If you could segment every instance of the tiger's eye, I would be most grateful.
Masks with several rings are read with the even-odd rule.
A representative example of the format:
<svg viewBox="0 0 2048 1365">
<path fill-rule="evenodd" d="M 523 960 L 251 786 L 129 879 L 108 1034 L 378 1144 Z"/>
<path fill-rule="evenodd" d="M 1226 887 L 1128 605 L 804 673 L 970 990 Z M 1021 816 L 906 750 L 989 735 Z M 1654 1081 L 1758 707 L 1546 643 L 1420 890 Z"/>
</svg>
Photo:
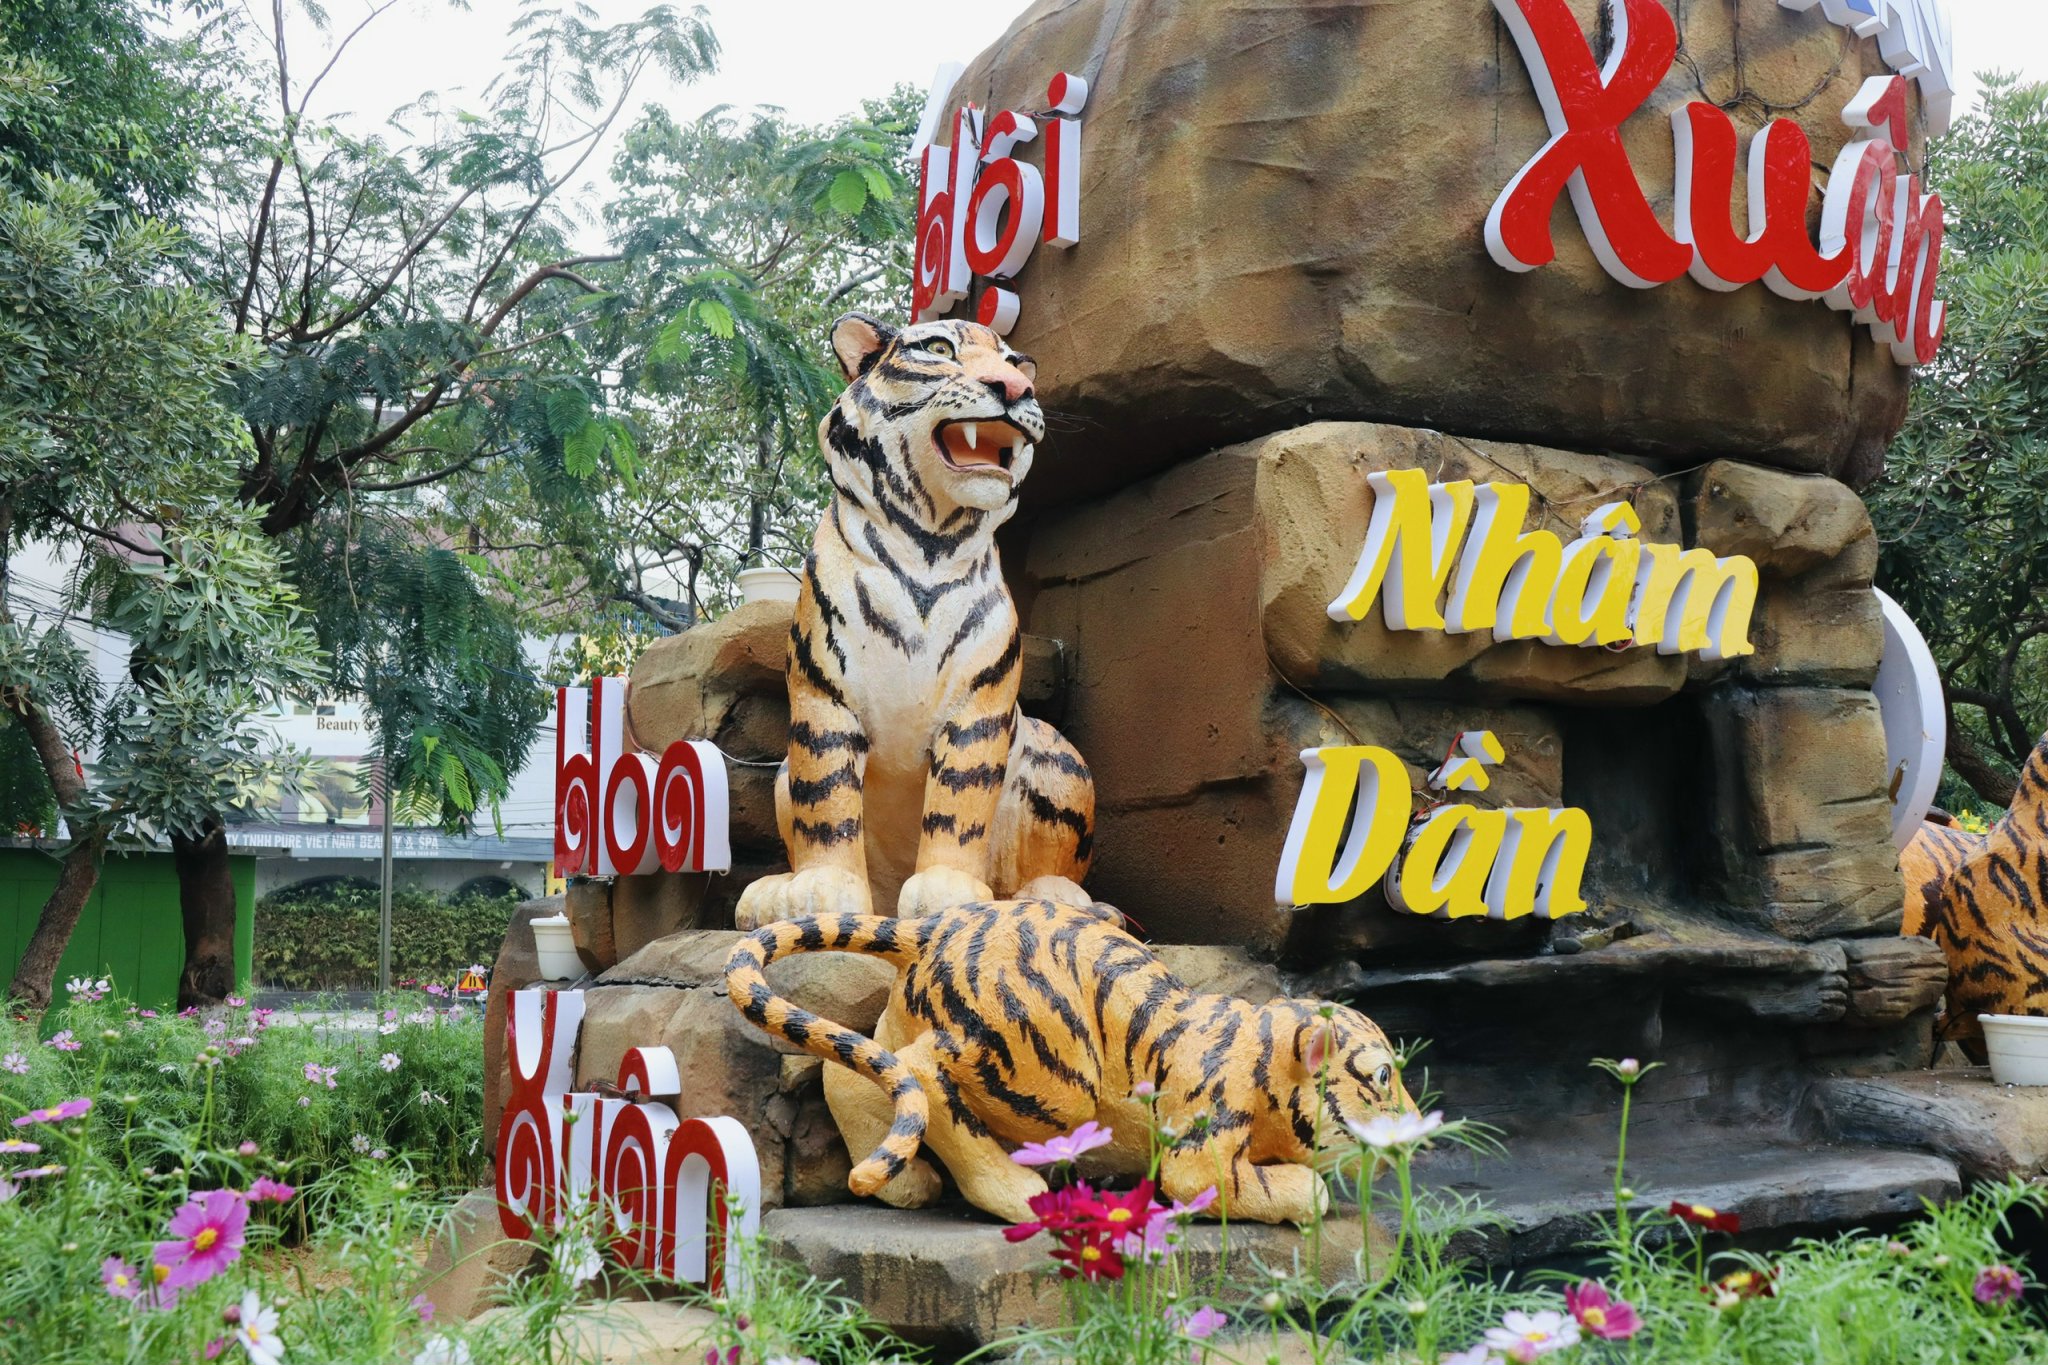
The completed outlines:
<svg viewBox="0 0 2048 1365">
<path fill-rule="evenodd" d="M 1382 1087 L 1388 1084 L 1392 1076 L 1392 1069 L 1390 1065 L 1382 1064 L 1375 1076 L 1376 1083 Z"/>
<path fill-rule="evenodd" d="M 925 349 L 930 353 L 943 359 L 952 359 L 955 355 L 955 347 L 951 342 L 942 338 L 934 338 L 925 343 Z"/>
</svg>

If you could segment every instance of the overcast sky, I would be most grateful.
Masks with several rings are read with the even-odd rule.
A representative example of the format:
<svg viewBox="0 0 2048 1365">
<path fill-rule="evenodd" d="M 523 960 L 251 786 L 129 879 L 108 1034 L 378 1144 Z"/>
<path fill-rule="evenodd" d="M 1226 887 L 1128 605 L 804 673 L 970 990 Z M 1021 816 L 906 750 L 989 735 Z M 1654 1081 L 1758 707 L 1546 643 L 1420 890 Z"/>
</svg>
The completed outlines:
<svg viewBox="0 0 2048 1365">
<path fill-rule="evenodd" d="M 825 122 L 904 81 L 923 88 L 944 60 L 968 61 L 999 36 L 1027 0 L 940 0 L 922 5 L 890 7 L 839 0 L 705 0 L 723 51 L 719 73 L 685 88 L 650 83 L 635 103 L 663 102 L 679 117 L 692 117 L 715 105 L 778 105 L 803 122 Z M 446 0 L 401 0 L 398 8 L 378 21 L 328 78 L 318 95 L 325 108 L 377 116 L 430 89 L 454 95 L 481 90 L 511 45 L 505 30 L 515 0 L 472 0 L 468 11 L 453 8 Z M 2048 4 L 2038 0 L 1948 0 L 1955 33 L 1957 64 L 1964 77 L 1958 112 L 1974 103 L 1974 73 L 1993 66 L 2048 80 Z M 302 21 L 294 29 L 295 70 L 316 71 L 333 36 L 346 32 L 365 9 L 367 0 L 325 0 L 333 28 L 324 35 Z M 603 20 L 615 21 L 640 13 L 650 0 L 589 0 Z M 262 10 L 258 26 L 267 28 L 267 5 L 241 0 Z M 593 178 L 601 180 L 606 168 L 594 161 Z"/>
</svg>

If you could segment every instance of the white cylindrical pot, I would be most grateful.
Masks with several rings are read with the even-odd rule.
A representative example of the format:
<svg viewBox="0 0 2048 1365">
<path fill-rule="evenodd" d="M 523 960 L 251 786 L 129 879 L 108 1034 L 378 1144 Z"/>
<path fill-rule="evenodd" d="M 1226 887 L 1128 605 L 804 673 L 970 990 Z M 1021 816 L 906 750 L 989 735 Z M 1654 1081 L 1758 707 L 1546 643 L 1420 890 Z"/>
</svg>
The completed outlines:
<svg viewBox="0 0 2048 1365">
<path fill-rule="evenodd" d="M 737 581 L 744 603 L 775 601 L 795 603 L 799 597 L 800 579 L 789 570 L 773 566 L 742 569 L 737 576 Z"/>
<path fill-rule="evenodd" d="M 583 975 L 583 963 L 576 951 L 571 926 L 565 914 L 534 919 L 531 924 L 539 970 L 544 980 L 567 980 Z"/>
<path fill-rule="evenodd" d="M 2048 1018 L 1987 1014 L 1978 1016 L 1983 1027 L 1993 1080 L 2001 1085 L 2048 1086 Z"/>
</svg>

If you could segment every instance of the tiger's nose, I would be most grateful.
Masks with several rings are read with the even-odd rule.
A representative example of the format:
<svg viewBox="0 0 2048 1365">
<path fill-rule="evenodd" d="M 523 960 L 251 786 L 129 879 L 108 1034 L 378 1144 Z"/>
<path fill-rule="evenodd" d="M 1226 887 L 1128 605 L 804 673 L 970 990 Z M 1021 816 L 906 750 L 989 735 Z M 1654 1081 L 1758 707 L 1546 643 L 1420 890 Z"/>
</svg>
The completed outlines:
<svg viewBox="0 0 2048 1365">
<path fill-rule="evenodd" d="M 982 382 L 1005 407 L 1033 396 L 1034 392 L 1032 382 L 1022 371 L 1012 367 L 1004 367 L 996 376 L 985 378 Z"/>
</svg>

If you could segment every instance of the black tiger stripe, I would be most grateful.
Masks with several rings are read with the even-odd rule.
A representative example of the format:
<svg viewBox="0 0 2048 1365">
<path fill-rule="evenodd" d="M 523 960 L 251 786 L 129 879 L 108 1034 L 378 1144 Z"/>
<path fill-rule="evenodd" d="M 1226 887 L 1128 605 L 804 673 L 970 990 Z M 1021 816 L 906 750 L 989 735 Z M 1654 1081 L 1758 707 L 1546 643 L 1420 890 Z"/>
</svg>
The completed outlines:
<svg viewBox="0 0 2048 1365">
<path fill-rule="evenodd" d="M 969 679 L 969 691 L 978 691 L 1006 680 L 1011 670 L 1017 666 L 1021 657 L 1021 632 L 1013 627 L 1008 643 L 997 659 Z"/>
<path fill-rule="evenodd" d="M 1064 750 L 1041 750 L 1027 747 L 1021 752 L 1025 766 L 1039 768 L 1050 767 L 1068 775 L 1084 781 L 1092 781 L 1092 773 L 1084 761 L 1070 751 Z"/>
<path fill-rule="evenodd" d="M 862 833 L 862 822 L 860 817 L 852 816 L 835 823 L 813 822 L 796 819 L 792 820 L 792 831 L 800 838 L 811 844 L 830 846 L 859 839 Z"/>
<path fill-rule="evenodd" d="M 985 716 L 969 725 L 961 726 L 949 720 L 940 725 L 939 736 L 949 747 L 961 747 L 1009 733 L 1014 725 L 1016 713 L 1012 710 Z"/>
<path fill-rule="evenodd" d="M 933 778 L 939 785 L 955 793 L 971 789 L 990 789 L 1002 786 L 1005 776 L 1005 769 L 999 765 L 985 763 L 963 768 L 941 766 L 934 769 Z"/>
<path fill-rule="evenodd" d="M 1000 584 L 983 594 L 971 607 L 963 617 L 952 638 L 941 653 L 939 661 L 941 668 L 952 658 L 953 654 L 976 633 L 995 609 L 1008 603 L 1009 599 L 1007 588 Z"/>
<path fill-rule="evenodd" d="M 791 659 L 802 678 L 842 710 L 850 710 L 844 692 L 823 670 L 816 659 L 808 636 L 793 622 L 791 637 Z"/>
<path fill-rule="evenodd" d="M 914 640 L 907 636 L 894 620 L 875 607 L 863 580 L 856 579 L 856 602 L 864 623 L 879 636 L 900 651 L 908 658 L 914 658 L 922 649 L 924 638 L 920 633 Z"/>
<path fill-rule="evenodd" d="M 791 722 L 788 733 L 790 745 L 802 748 L 816 756 L 823 756 L 841 749 L 851 749 L 856 755 L 868 753 L 870 745 L 868 738 L 858 729 L 819 730 L 801 719 Z"/>
<path fill-rule="evenodd" d="M 798 806 L 814 806 L 842 787 L 860 788 L 860 776 L 853 763 L 848 762 L 815 779 L 798 779 L 792 775 L 788 784 L 790 799 Z"/>
</svg>

